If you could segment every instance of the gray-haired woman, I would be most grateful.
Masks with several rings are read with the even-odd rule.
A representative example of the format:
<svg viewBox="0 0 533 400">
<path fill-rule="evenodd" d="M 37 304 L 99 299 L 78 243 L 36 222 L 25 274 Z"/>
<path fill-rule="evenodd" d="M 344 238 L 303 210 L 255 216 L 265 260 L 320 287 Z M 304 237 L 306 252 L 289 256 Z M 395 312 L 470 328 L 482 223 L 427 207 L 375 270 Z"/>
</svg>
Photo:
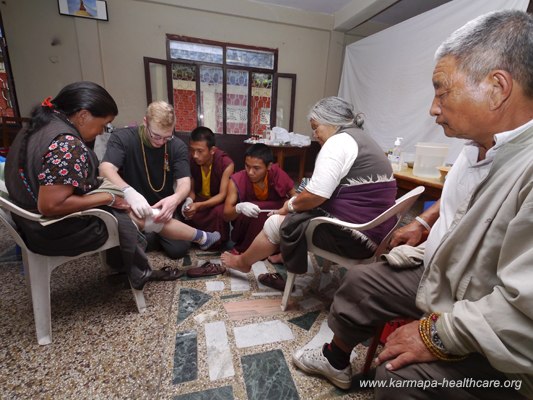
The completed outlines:
<svg viewBox="0 0 533 400">
<path fill-rule="evenodd" d="M 307 271 L 307 247 L 305 233 L 309 220 L 318 216 L 327 216 L 353 223 L 362 223 L 373 219 L 394 204 L 396 195 L 396 185 L 390 163 L 380 147 L 362 128 L 364 121 L 362 113 L 355 113 L 352 104 L 338 97 L 327 97 L 317 102 L 310 111 L 308 116 L 315 138 L 322 147 L 317 157 L 312 177 L 303 191 L 289 200 L 267 220 L 263 230 L 246 252 L 238 256 L 224 252 L 222 259 L 226 266 L 247 272 L 254 262 L 280 250 L 287 270 L 301 275 Z M 369 231 L 361 232 L 343 230 L 333 225 L 323 224 L 316 229 L 313 241 L 318 246 L 346 257 L 357 258 L 366 258 L 372 255 L 377 245 L 388 232 L 395 222 L 391 220 Z M 260 283 L 282 290 L 285 284 L 279 274 L 264 274 L 259 277 Z"/>
</svg>

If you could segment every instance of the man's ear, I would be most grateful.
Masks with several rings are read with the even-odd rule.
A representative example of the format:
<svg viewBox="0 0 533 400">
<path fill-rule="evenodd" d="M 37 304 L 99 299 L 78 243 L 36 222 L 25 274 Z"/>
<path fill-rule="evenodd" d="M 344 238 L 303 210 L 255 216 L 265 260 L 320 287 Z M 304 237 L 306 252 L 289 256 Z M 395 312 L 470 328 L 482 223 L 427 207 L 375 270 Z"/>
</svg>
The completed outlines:
<svg viewBox="0 0 533 400">
<path fill-rule="evenodd" d="M 489 105 L 491 110 L 495 110 L 501 107 L 501 106 L 510 96 L 512 92 L 513 86 L 513 82 L 512 77 L 510 73 L 504 70 L 495 70 L 490 73 L 489 84 L 491 85 L 491 89 L 489 99 Z"/>
<path fill-rule="evenodd" d="M 273 164 L 271 161 L 267 166 L 267 171 L 270 171 Z"/>
</svg>

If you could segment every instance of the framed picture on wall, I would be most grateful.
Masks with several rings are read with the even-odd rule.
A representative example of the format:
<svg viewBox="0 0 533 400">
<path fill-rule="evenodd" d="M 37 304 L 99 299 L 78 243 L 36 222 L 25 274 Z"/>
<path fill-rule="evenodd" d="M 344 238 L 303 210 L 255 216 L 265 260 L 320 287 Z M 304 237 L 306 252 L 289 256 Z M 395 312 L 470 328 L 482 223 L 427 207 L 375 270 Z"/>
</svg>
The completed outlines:
<svg viewBox="0 0 533 400">
<path fill-rule="evenodd" d="M 107 5 L 106 1 L 100 0 L 58 0 L 59 13 L 63 15 L 101 20 L 108 21 Z"/>
</svg>

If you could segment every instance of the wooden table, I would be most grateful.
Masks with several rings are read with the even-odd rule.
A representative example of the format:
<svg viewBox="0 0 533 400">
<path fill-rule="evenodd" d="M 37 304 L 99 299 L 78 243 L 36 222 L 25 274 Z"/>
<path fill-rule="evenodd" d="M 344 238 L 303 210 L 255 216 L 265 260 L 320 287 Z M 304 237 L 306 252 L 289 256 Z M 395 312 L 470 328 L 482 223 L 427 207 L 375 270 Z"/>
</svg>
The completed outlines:
<svg viewBox="0 0 533 400">
<path fill-rule="evenodd" d="M 418 186 L 424 186 L 425 190 L 423 194 L 424 197 L 428 197 L 434 199 L 440 199 L 443 185 L 443 181 L 438 178 L 426 178 L 414 176 L 412 168 L 405 168 L 400 171 L 393 174 L 397 182 L 398 189 L 411 190 Z"/>
<path fill-rule="evenodd" d="M 272 151 L 280 168 L 284 169 L 284 161 L 286 157 L 299 157 L 298 179 L 297 183 L 301 182 L 304 176 L 305 172 L 305 166 L 307 149 L 309 146 L 302 147 L 290 146 L 277 146 L 269 145 L 269 147 Z"/>
</svg>

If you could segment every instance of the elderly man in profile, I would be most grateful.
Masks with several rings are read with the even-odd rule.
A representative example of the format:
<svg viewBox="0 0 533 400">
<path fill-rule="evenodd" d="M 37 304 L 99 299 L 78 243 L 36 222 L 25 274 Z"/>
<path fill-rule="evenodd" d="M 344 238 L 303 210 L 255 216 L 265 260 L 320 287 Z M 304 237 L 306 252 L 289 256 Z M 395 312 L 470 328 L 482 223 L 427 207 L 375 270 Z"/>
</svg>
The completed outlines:
<svg viewBox="0 0 533 400">
<path fill-rule="evenodd" d="M 405 245 L 394 248 L 386 257 L 385 261 L 352 269 L 347 273 L 333 301 L 328 322 L 334 333 L 332 342 L 319 349 L 297 351 L 292 358 L 296 366 L 308 373 L 322 375 L 339 388 L 348 389 L 351 385 L 350 353 L 354 346 L 373 335 L 377 327 L 398 316 L 416 319 L 392 332 L 377 359 L 376 379 L 384 382 L 384 387 L 374 389 L 376 399 L 520 399 L 533 397 L 533 90 L 533 18 L 525 12 L 506 10 L 486 14 L 469 22 L 451 35 L 437 50 L 433 81 L 435 95 L 430 111 L 447 136 L 469 140 L 448 175 L 440 202 L 439 217 L 432 227 L 425 245 L 417 248 Z"/>
</svg>

